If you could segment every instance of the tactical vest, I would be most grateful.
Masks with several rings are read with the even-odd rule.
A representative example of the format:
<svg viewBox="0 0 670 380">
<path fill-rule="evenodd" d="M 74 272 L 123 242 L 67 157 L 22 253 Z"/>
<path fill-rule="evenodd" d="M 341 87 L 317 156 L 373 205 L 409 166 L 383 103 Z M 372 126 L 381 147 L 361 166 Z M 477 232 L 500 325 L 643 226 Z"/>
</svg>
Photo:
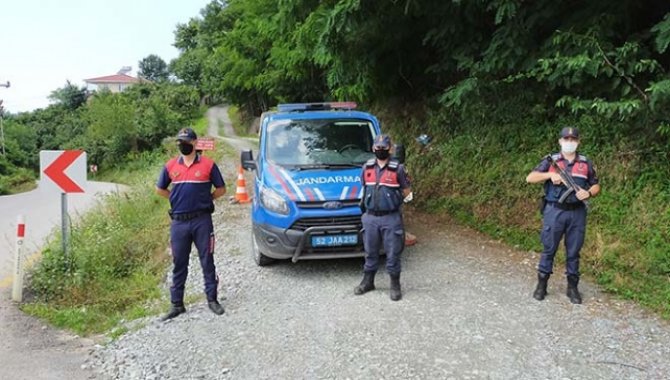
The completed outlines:
<svg viewBox="0 0 670 380">
<path fill-rule="evenodd" d="M 583 189 L 588 190 L 589 186 L 588 180 L 589 168 L 589 164 L 587 158 L 582 155 L 578 155 L 569 168 L 568 161 L 559 154 L 555 154 L 551 157 L 557 162 L 558 166 L 570 174 L 577 185 Z M 550 180 L 545 182 L 545 188 L 546 200 L 550 202 L 557 202 L 561 197 L 564 192 L 568 190 L 568 189 L 564 184 L 556 185 Z M 581 202 L 576 198 L 576 194 L 574 192 L 566 198 L 565 203 L 572 203 Z M 557 172 L 553 166 L 549 166 L 549 172 L 552 173 Z"/>
<path fill-rule="evenodd" d="M 214 161 L 206 157 L 198 155 L 197 158 L 190 167 L 186 167 L 183 163 L 183 158 L 179 157 L 174 158 L 166 163 L 165 168 L 172 184 L 169 198 L 172 210 L 176 214 L 196 212 L 206 210 L 213 212 L 214 204 L 211 195 L 211 173 L 214 166 Z"/>
<path fill-rule="evenodd" d="M 398 179 L 398 173 L 399 161 L 391 159 L 384 168 L 380 170 L 378 179 L 376 169 L 376 159 L 372 159 L 366 162 L 363 173 L 363 180 L 365 184 L 364 199 L 363 201 L 366 209 L 375 212 L 391 212 L 399 210 L 402 203 L 402 193 Z"/>
</svg>

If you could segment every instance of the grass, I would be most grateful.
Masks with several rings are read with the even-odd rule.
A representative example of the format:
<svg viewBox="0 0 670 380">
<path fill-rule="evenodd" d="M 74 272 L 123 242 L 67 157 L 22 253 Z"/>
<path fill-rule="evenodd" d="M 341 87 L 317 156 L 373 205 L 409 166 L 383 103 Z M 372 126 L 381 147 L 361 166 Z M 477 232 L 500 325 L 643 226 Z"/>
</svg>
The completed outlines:
<svg viewBox="0 0 670 380">
<path fill-rule="evenodd" d="M 228 110 L 228 114 L 232 124 L 233 129 L 238 136 L 245 137 L 254 137 L 255 134 L 249 134 L 249 126 L 253 120 L 249 118 L 244 118 L 238 107 L 231 105 Z"/>
<path fill-rule="evenodd" d="M 26 192 L 33 190 L 37 188 L 37 181 L 35 180 L 32 180 L 28 181 L 22 182 L 13 187 L 9 190 L 9 194 L 16 194 Z"/>
<path fill-rule="evenodd" d="M 192 127 L 198 136 L 206 136 L 208 131 L 208 122 L 207 118 L 203 116 L 197 119 L 193 122 Z"/>
<path fill-rule="evenodd" d="M 0 175 L 0 195 L 16 194 L 29 191 L 35 189 L 37 186 L 37 181 L 33 172 L 24 168 L 16 168 L 14 173 L 10 175 Z"/>
</svg>

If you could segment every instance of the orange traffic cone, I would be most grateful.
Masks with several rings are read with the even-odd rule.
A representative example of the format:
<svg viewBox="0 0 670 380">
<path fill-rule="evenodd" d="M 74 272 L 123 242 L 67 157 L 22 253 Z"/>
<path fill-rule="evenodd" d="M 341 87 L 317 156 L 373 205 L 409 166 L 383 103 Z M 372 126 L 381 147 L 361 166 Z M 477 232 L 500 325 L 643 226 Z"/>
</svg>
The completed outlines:
<svg viewBox="0 0 670 380">
<path fill-rule="evenodd" d="M 405 232 L 405 246 L 411 246 L 416 244 L 417 243 L 417 239 L 416 236 L 408 232 Z"/>
<path fill-rule="evenodd" d="M 240 165 L 238 174 L 236 192 L 235 196 L 235 200 L 239 203 L 246 203 L 251 202 L 247 192 L 246 187 L 246 183 L 243 174 L 243 169 Z"/>
</svg>

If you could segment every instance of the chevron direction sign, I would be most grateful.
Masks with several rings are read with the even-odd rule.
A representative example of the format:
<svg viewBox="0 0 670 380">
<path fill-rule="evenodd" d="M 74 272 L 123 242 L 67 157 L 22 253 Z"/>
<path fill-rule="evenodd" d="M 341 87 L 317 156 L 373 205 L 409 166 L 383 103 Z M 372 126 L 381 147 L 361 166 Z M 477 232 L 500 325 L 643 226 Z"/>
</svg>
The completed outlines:
<svg viewBox="0 0 670 380">
<path fill-rule="evenodd" d="M 56 191 L 60 193 L 83 193 L 86 185 L 86 170 L 87 166 L 86 159 L 86 152 L 78 150 L 66 150 L 64 151 L 40 151 L 40 187 L 49 190 Z"/>
</svg>

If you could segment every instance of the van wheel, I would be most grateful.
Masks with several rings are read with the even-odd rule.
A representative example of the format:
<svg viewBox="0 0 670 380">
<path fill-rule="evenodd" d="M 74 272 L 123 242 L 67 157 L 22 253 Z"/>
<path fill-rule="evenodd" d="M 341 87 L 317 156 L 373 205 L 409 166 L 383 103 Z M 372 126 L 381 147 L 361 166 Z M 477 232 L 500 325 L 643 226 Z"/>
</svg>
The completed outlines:
<svg viewBox="0 0 670 380">
<path fill-rule="evenodd" d="M 262 254 L 256 242 L 253 232 L 251 234 L 251 243 L 252 253 L 254 260 L 258 266 L 266 266 L 272 264 L 275 260 L 269 257 Z"/>
</svg>

